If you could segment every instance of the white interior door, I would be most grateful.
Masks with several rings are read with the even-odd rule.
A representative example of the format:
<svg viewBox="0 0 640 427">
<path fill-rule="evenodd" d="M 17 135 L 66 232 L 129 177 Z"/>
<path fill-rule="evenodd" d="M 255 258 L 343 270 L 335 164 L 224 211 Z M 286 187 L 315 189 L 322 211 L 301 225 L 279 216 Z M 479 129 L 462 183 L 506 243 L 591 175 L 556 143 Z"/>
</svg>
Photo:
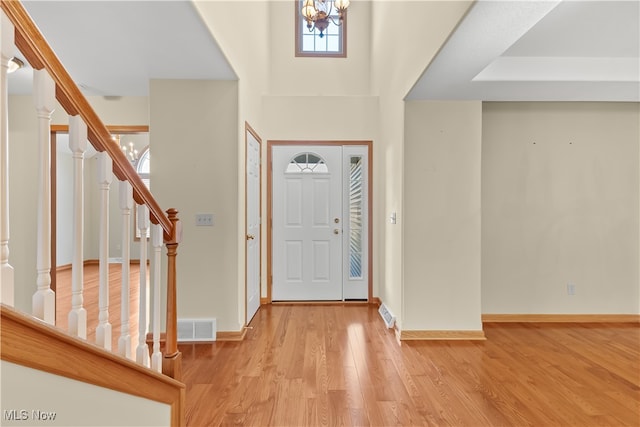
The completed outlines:
<svg viewBox="0 0 640 427">
<path fill-rule="evenodd" d="M 273 268 L 272 297 L 273 301 L 292 300 L 342 300 L 342 213 L 342 146 L 274 146 L 272 153 L 273 246 L 272 251 Z"/>
<path fill-rule="evenodd" d="M 260 305 L 260 236 L 260 143 L 252 133 L 248 131 L 246 133 L 246 176 L 246 323 L 248 324 L 257 311 Z"/>
</svg>

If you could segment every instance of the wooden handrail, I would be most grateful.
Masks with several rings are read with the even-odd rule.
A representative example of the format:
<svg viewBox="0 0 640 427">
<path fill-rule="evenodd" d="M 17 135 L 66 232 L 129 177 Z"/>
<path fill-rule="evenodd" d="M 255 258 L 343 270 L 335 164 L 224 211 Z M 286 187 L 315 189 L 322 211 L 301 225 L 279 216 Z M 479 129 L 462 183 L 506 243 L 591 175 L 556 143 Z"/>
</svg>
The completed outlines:
<svg viewBox="0 0 640 427">
<path fill-rule="evenodd" d="M 104 123 L 100 119 L 44 38 L 35 24 L 20 2 L 15 0 L 0 0 L 2 9 L 15 27 L 15 43 L 34 69 L 46 69 L 56 84 L 56 98 L 69 115 L 80 115 L 88 127 L 88 139 L 95 149 L 101 152 L 106 151 L 113 160 L 113 171 L 118 180 L 126 180 L 130 182 L 133 188 L 134 199 L 139 204 L 145 204 L 149 209 L 151 223 L 162 225 L 165 241 L 172 241 L 174 237 L 173 225 L 136 172 L 118 145 L 112 140 L 111 135 Z"/>
</svg>

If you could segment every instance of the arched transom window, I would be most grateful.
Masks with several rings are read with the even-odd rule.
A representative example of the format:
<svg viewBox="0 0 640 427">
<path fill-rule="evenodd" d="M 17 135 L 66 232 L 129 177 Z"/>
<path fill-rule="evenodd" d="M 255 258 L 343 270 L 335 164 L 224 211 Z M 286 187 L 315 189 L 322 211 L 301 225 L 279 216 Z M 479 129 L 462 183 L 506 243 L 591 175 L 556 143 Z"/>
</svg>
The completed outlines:
<svg viewBox="0 0 640 427">
<path fill-rule="evenodd" d="M 285 173 L 328 173 L 329 171 L 324 159 L 316 154 L 308 152 L 296 155 L 288 164 Z"/>
<path fill-rule="evenodd" d="M 150 155 L 149 146 L 146 146 L 136 164 L 136 170 L 140 176 L 147 187 L 150 188 L 150 182 L 149 178 L 150 174 Z"/>
</svg>

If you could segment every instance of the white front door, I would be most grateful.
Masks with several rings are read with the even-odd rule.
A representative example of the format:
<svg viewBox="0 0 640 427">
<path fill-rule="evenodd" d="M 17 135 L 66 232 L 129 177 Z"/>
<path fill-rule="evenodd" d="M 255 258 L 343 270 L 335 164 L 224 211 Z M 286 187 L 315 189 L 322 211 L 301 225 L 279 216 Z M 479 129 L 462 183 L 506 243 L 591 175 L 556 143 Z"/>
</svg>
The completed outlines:
<svg viewBox="0 0 640 427">
<path fill-rule="evenodd" d="M 301 146 L 274 146 L 272 152 L 273 202 L 273 268 L 272 297 L 273 301 L 294 300 L 342 300 L 342 241 L 342 146 L 306 146 L 301 150 Z"/>
<path fill-rule="evenodd" d="M 260 143 L 255 136 L 247 130 L 246 133 L 246 323 L 248 324 L 256 313 L 260 305 L 260 297 L 261 293 L 260 288 Z"/>
</svg>

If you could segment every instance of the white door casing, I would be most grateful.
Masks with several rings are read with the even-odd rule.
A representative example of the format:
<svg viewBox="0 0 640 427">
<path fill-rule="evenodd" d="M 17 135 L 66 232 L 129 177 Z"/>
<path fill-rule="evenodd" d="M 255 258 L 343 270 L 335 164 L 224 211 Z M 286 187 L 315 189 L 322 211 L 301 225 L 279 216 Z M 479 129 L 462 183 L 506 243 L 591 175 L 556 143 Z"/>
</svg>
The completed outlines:
<svg viewBox="0 0 640 427">
<path fill-rule="evenodd" d="M 260 221 L 260 143 L 254 134 L 247 129 L 246 132 L 246 201 L 246 324 L 249 323 L 259 308 L 260 304 L 261 289 L 260 282 L 260 248 L 261 246 Z"/>
<path fill-rule="evenodd" d="M 273 247 L 273 272 L 272 297 L 273 301 L 294 300 L 342 300 L 342 146 L 291 146 L 285 145 L 272 147 Z"/>
</svg>

